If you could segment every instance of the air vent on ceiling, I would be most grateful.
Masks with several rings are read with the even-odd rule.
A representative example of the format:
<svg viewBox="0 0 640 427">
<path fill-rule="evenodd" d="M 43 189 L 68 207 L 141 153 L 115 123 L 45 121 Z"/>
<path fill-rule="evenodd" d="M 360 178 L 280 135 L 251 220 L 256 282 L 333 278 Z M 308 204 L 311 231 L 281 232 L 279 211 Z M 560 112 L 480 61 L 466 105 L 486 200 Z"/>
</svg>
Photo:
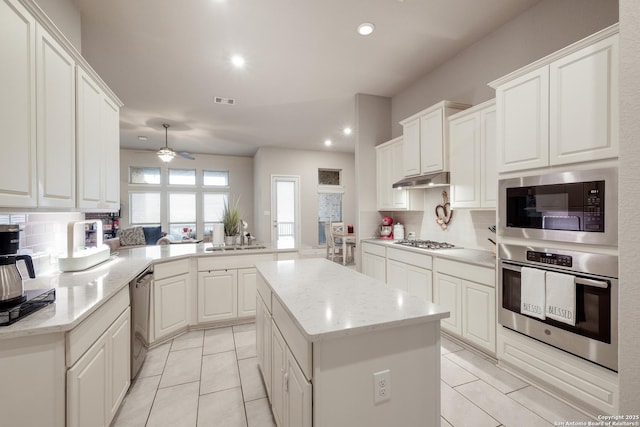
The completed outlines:
<svg viewBox="0 0 640 427">
<path fill-rule="evenodd" d="M 214 103 L 218 104 L 233 105 L 235 104 L 236 100 L 232 98 L 216 97 L 214 97 Z"/>
</svg>

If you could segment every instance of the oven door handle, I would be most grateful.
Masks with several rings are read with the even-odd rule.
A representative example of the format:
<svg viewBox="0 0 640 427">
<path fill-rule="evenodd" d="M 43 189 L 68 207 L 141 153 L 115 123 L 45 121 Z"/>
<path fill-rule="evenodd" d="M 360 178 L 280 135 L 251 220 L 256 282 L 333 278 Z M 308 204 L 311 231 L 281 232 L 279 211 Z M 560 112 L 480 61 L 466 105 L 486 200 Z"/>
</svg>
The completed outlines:
<svg viewBox="0 0 640 427">
<path fill-rule="evenodd" d="M 577 276 L 576 280 L 576 284 L 580 284 L 582 285 L 600 288 L 607 289 L 609 285 L 607 282 L 597 280 L 582 278 L 578 278 Z"/>
</svg>

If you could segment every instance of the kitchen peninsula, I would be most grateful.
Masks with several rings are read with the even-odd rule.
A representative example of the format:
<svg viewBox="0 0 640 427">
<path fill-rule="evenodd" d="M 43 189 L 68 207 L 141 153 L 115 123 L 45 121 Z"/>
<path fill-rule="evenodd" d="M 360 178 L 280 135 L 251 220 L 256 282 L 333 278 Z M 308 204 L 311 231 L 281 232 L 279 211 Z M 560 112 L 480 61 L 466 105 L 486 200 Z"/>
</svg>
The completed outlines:
<svg viewBox="0 0 640 427">
<path fill-rule="evenodd" d="M 377 280 L 322 259 L 305 259 L 257 263 L 257 349 L 258 361 L 278 426 L 384 426 L 400 424 L 404 426 L 440 425 L 440 320 L 449 316 L 448 311 L 400 290 L 392 288 Z"/>
</svg>

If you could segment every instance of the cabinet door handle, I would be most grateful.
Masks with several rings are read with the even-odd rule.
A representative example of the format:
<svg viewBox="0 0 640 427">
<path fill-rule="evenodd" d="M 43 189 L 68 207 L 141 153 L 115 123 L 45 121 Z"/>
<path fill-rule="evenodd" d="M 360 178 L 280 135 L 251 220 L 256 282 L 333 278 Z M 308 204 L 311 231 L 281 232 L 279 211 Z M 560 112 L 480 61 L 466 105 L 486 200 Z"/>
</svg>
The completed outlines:
<svg viewBox="0 0 640 427">
<path fill-rule="evenodd" d="M 284 392 L 288 393 L 288 384 L 289 376 L 287 371 L 284 375 L 283 379 L 284 385 L 283 383 Z"/>
</svg>

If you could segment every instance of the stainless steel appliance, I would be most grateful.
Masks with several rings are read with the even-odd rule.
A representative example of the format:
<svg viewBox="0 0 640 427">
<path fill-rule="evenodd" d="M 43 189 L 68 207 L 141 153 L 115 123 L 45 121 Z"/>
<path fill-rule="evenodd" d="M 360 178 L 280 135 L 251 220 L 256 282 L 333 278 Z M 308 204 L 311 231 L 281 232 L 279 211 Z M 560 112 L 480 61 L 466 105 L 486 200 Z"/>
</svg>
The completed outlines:
<svg viewBox="0 0 640 427">
<path fill-rule="evenodd" d="M 400 245 L 417 248 L 434 250 L 441 249 L 460 248 L 450 243 L 444 242 L 440 242 L 429 240 L 412 239 L 410 240 L 400 240 L 395 243 Z"/>
<path fill-rule="evenodd" d="M 617 195 L 618 177 L 617 168 L 603 168 L 601 169 L 573 171 L 499 180 L 499 191 L 498 233 L 500 236 L 579 243 L 585 243 L 616 247 L 618 242 L 617 235 L 618 199 Z"/>
<path fill-rule="evenodd" d="M 16 264 L 20 260 L 24 261 L 30 278 L 35 278 L 35 272 L 31 257 L 28 255 L 2 255 L 0 258 L 0 302 L 10 305 L 22 303 L 26 300 L 23 289 L 23 279 Z"/>
<path fill-rule="evenodd" d="M 153 269 L 150 267 L 136 277 L 130 284 L 130 295 L 132 319 L 131 320 L 131 379 L 135 378 L 143 364 L 148 350 L 149 334 L 149 315 L 151 288 L 153 281 Z"/>
<path fill-rule="evenodd" d="M 4 255 L 9 254 L 17 254 L 19 247 L 19 232 L 20 230 L 18 224 L 0 224 L 0 254 Z"/>
<path fill-rule="evenodd" d="M 618 367 L 618 256 L 526 246 L 499 244 L 498 300 L 499 304 L 498 320 L 503 326 L 615 371 Z M 523 267 L 530 267 L 547 272 L 559 272 L 575 276 L 575 326 L 548 318 L 542 320 L 521 313 L 521 272 Z"/>
</svg>

